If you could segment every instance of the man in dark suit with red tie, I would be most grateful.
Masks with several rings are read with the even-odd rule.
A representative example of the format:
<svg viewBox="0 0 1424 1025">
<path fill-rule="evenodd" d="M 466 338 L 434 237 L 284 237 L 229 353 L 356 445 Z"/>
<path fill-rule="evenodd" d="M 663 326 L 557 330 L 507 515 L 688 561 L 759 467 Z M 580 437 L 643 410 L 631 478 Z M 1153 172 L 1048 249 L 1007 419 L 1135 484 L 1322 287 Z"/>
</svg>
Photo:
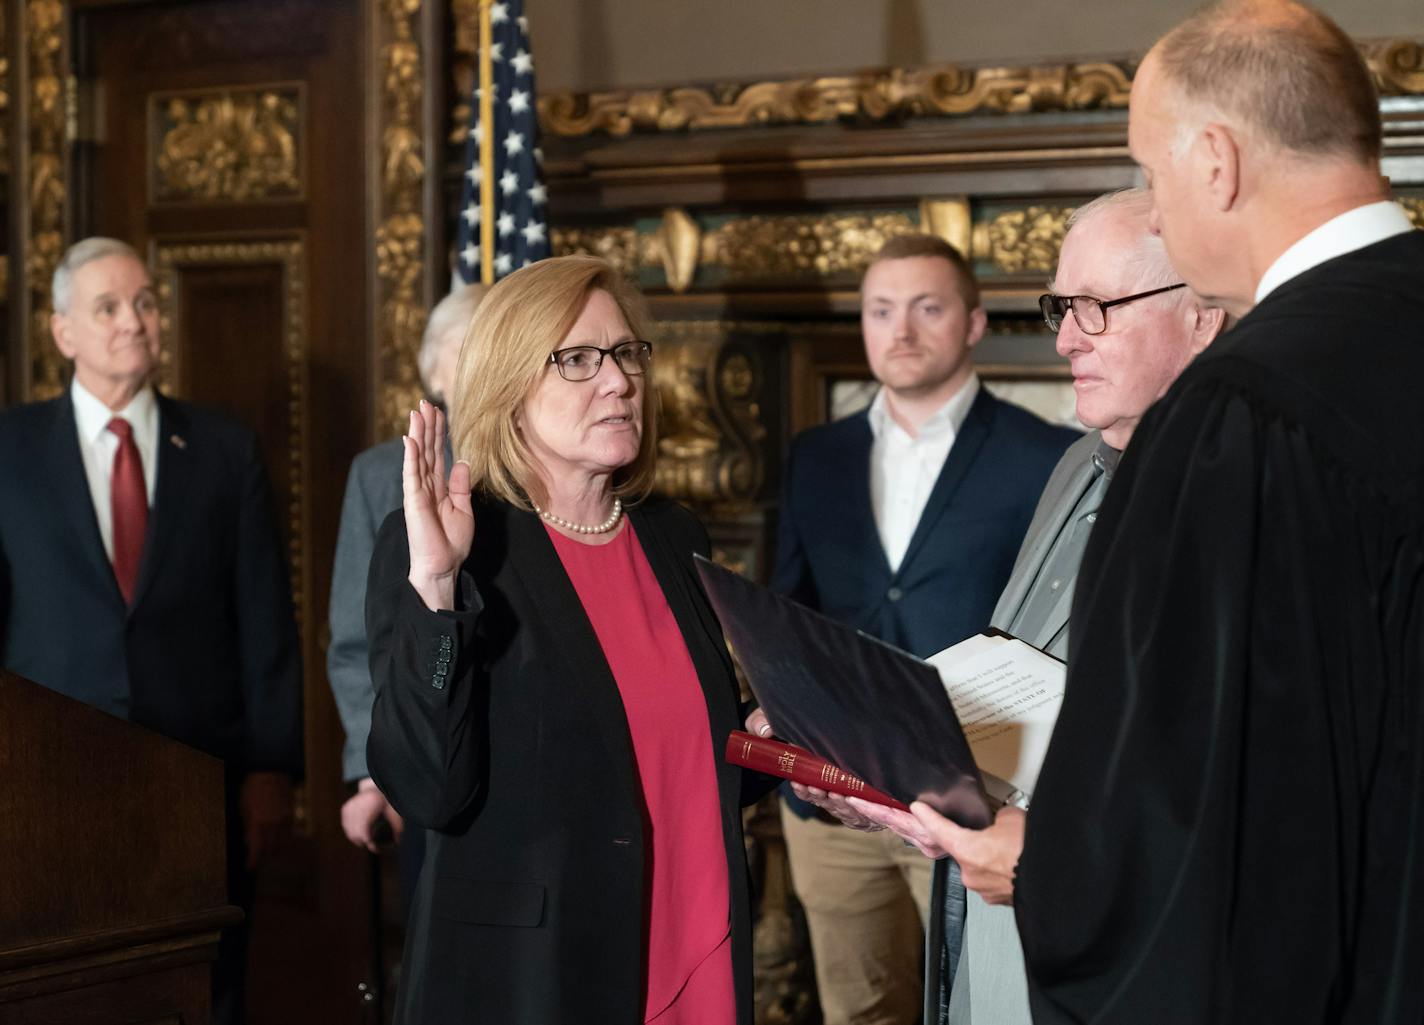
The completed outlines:
<svg viewBox="0 0 1424 1025">
<path fill-rule="evenodd" d="M 162 396 L 149 383 L 160 352 L 159 316 L 150 274 L 134 249 L 116 240 L 91 237 L 71 247 L 54 275 L 52 333 L 59 351 L 74 363 L 71 387 L 57 399 L 0 411 L 0 663 L 18 674 L 223 759 L 226 764 L 229 883 L 232 900 L 250 911 L 251 870 L 291 821 L 293 783 L 302 773 L 300 653 L 287 575 L 275 526 L 271 497 L 253 432 L 227 419 Z M 244 935 L 228 931 L 214 974 L 214 1022 L 242 1021 Z"/>
</svg>

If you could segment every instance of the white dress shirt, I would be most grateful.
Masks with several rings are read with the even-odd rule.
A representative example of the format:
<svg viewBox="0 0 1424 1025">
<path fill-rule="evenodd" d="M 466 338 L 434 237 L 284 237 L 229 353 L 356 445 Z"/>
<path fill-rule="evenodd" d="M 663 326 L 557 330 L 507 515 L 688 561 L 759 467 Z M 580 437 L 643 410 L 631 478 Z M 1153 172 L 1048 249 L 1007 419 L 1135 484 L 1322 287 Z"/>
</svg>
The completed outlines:
<svg viewBox="0 0 1424 1025">
<path fill-rule="evenodd" d="M 123 410 L 113 412 L 75 379 L 71 388 L 79 446 L 102 541 L 107 555 L 113 559 L 113 536 L 111 490 L 111 474 L 120 439 L 106 427 L 113 418 L 118 417 L 129 422 L 143 468 L 148 505 L 153 506 L 156 480 L 159 418 L 155 395 L 151 387 L 144 387 Z"/>
<path fill-rule="evenodd" d="M 912 438 L 890 415 L 884 388 L 880 390 L 869 409 L 868 417 L 874 438 L 870 458 L 870 481 L 871 503 L 879 535 L 891 572 L 898 571 L 938 477 L 980 387 L 977 375 L 972 374 L 959 391 L 921 425 L 918 434 Z"/>
<path fill-rule="evenodd" d="M 1394 201 L 1380 201 L 1355 208 L 1324 223 L 1294 243 L 1269 267 L 1259 282 L 1255 297 L 1257 305 L 1273 291 L 1289 280 L 1327 261 L 1411 230 L 1413 226 L 1404 210 Z"/>
</svg>

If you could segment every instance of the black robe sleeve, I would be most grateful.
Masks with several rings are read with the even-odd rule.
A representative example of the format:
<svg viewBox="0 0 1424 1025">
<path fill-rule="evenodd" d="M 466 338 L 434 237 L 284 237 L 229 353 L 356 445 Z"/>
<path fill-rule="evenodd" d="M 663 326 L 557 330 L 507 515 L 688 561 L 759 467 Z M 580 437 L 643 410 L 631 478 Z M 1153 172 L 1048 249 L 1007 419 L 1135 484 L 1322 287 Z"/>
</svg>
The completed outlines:
<svg viewBox="0 0 1424 1025">
<path fill-rule="evenodd" d="M 1422 901 L 1419 723 L 1421 592 L 1419 511 L 1393 502 L 1320 445 L 1320 434 L 1253 392 L 1206 373 L 1150 412 L 1136 435 L 1103 508 L 1079 577 L 1067 693 L 1028 821 L 1014 895 L 1036 1022 L 1305 1022 L 1388 1020 L 1410 1000 L 1390 991 L 1390 961 L 1424 953 L 1424 937 L 1402 934 L 1401 901 Z M 1379 989 L 1361 1004 L 1361 986 Z"/>
</svg>

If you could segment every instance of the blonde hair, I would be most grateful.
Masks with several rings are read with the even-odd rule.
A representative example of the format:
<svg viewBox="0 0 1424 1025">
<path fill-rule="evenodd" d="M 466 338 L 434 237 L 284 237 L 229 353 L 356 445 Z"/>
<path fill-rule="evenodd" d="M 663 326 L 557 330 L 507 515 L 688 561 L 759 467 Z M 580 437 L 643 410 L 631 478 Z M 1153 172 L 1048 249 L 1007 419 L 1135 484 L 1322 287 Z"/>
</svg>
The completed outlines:
<svg viewBox="0 0 1424 1025">
<path fill-rule="evenodd" d="M 641 295 L 605 259 L 576 255 L 541 260 L 513 273 L 490 288 L 467 331 L 456 368 L 451 434 L 455 456 L 470 463 L 472 488 L 525 509 L 547 504 L 547 494 L 518 423 L 524 404 L 547 373 L 557 373 L 548 360 L 577 320 L 593 290 L 604 291 L 614 300 L 636 339 L 649 340 L 651 322 Z M 657 397 L 649 374 L 642 387 L 642 438 L 636 459 L 613 474 L 612 491 L 628 505 L 647 496 L 655 478 Z"/>
</svg>

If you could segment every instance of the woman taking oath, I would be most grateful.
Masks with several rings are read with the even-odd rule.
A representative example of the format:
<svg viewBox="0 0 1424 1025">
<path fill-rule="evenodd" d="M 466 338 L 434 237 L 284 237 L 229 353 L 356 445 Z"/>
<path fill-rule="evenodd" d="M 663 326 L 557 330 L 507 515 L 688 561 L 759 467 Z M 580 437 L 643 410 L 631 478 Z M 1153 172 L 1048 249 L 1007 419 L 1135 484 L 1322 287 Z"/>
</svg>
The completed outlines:
<svg viewBox="0 0 1424 1025">
<path fill-rule="evenodd" d="M 366 610 L 377 696 L 368 751 L 372 777 L 406 821 L 428 829 L 428 849 L 411 912 L 399 999 L 401 1025 L 752 1024 L 750 918 L 741 824 L 742 772 L 720 760 L 721 746 L 741 719 L 736 685 L 721 633 L 692 567 L 692 553 L 708 551 L 706 531 L 676 503 L 644 499 L 653 484 L 656 443 L 647 320 L 640 299 L 605 260 L 569 256 L 532 264 L 491 289 L 459 357 L 453 435 L 457 463 L 446 486 L 442 464 L 443 414 L 425 404 L 411 416 L 404 463 L 404 508 L 383 525 L 372 562 Z"/>
</svg>

